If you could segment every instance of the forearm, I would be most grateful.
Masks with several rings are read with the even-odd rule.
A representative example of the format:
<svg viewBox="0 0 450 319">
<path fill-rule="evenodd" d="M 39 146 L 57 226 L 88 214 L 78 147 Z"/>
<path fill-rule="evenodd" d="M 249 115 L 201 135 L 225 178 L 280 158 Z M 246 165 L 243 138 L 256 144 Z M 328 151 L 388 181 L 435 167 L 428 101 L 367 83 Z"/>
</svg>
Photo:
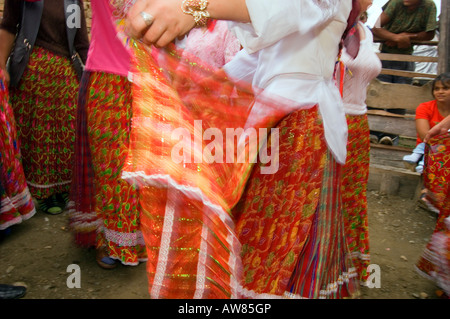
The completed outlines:
<svg viewBox="0 0 450 319">
<path fill-rule="evenodd" d="M 430 129 L 430 125 L 428 120 L 426 119 L 416 119 L 416 129 L 418 136 L 421 140 L 423 140 Z"/>
<path fill-rule="evenodd" d="M 141 0 L 135 2 L 128 12 L 126 24 L 127 33 L 133 38 L 140 39 L 145 43 L 163 47 L 167 45 L 175 39 L 187 34 L 192 28 L 203 24 L 205 20 L 204 17 L 209 17 L 215 19 L 236 21 L 237 22 L 250 22 L 250 18 L 246 4 L 246 0 L 208 0 L 208 6 L 204 9 L 200 9 L 196 7 L 203 3 L 196 1 L 186 1 L 184 4 L 182 0 Z"/>
<path fill-rule="evenodd" d="M 209 0 L 209 4 L 207 10 L 212 18 L 222 20 L 228 20 L 245 23 L 250 22 L 250 17 L 247 8 L 245 0 L 229 0 L 225 1 L 221 0 Z"/>
<path fill-rule="evenodd" d="M 449 115 L 440 122 L 440 128 L 444 130 L 450 130 L 450 115 Z"/>
<path fill-rule="evenodd" d="M 13 46 L 15 39 L 15 35 L 3 29 L 0 29 L 0 68 L 5 69 L 7 61 L 13 47 Z"/>
<path fill-rule="evenodd" d="M 423 31 L 425 32 L 412 33 L 408 33 L 406 34 L 410 37 L 411 41 L 430 41 L 434 38 L 435 34 L 435 31 L 431 31 L 427 32 Z"/>
<path fill-rule="evenodd" d="M 389 41 L 397 41 L 397 39 L 398 35 L 394 33 L 390 32 L 383 28 L 379 28 L 375 27 L 372 30 L 372 32 L 375 38 L 382 40 Z"/>
<path fill-rule="evenodd" d="M 432 138 L 435 136 L 442 134 L 444 134 L 448 131 L 450 130 L 450 115 L 447 116 L 447 117 L 438 124 L 434 126 L 434 127 L 430 129 L 423 140 L 423 141 L 427 143 Z"/>
</svg>

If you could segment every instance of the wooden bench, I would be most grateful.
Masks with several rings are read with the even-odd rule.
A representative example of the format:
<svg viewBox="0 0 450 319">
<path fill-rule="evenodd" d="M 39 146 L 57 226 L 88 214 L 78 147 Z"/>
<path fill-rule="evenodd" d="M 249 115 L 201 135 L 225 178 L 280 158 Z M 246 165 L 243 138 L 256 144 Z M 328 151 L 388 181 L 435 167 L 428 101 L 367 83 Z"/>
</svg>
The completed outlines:
<svg viewBox="0 0 450 319">
<path fill-rule="evenodd" d="M 381 82 L 375 78 L 370 84 L 367 92 L 368 118 L 370 130 L 382 133 L 391 136 L 397 136 L 394 145 L 387 145 L 375 143 L 371 143 L 370 159 L 369 190 L 376 190 L 385 195 L 400 195 L 407 198 L 417 198 L 422 185 L 421 174 L 406 168 L 403 161 L 403 156 L 410 154 L 416 145 L 415 110 L 419 104 L 433 99 L 431 92 L 431 83 L 421 86 Z M 406 109 L 406 115 L 400 115 L 388 112 L 383 109 Z"/>
</svg>

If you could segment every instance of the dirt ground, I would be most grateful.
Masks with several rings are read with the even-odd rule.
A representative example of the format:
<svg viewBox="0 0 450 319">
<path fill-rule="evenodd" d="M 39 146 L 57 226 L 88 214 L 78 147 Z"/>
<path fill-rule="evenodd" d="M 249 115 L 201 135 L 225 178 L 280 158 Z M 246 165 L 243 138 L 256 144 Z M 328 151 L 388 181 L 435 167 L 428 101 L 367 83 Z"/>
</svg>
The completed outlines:
<svg viewBox="0 0 450 319">
<path fill-rule="evenodd" d="M 112 270 L 103 270 L 95 263 L 95 251 L 75 247 L 70 233 L 67 228 L 67 213 L 53 216 L 38 212 L 33 218 L 21 224 L 12 227 L 12 233 L 0 242 L 0 283 L 21 283 L 26 285 L 28 289 L 24 299 L 149 299 L 144 263 L 136 267 L 120 266 Z M 362 288 L 362 299 L 436 299 L 436 285 L 416 273 L 414 265 L 431 235 L 436 221 L 436 216 L 418 207 L 416 201 L 394 196 L 381 196 L 375 191 L 368 192 L 371 253 L 371 263 L 379 265 L 381 272 L 381 288 Z M 68 288 L 67 281 L 72 272 L 68 272 L 68 267 L 71 263 L 80 266 L 81 288 Z"/>
</svg>

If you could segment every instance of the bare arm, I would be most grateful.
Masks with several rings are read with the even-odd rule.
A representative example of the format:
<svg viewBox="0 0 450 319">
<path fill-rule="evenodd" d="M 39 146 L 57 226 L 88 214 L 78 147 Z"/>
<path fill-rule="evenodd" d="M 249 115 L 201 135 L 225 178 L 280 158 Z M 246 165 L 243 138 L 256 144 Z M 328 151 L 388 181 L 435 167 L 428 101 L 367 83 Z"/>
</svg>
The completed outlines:
<svg viewBox="0 0 450 319">
<path fill-rule="evenodd" d="M 377 39 L 386 40 L 392 40 L 393 42 L 393 38 L 395 34 L 390 32 L 383 28 L 390 20 L 389 16 L 384 13 L 386 12 L 382 12 L 379 17 L 380 25 L 379 27 L 375 26 L 372 29 L 373 34 Z"/>
<path fill-rule="evenodd" d="M 387 46 L 395 46 L 401 48 L 405 48 L 410 47 L 411 43 L 410 42 L 410 36 L 404 33 L 399 34 L 393 33 L 385 29 L 384 26 L 390 21 L 390 17 L 383 11 L 380 16 L 380 26 L 378 27 L 374 26 L 372 30 L 375 38 L 380 40 L 384 40 Z"/>
<path fill-rule="evenodd" d="M 418 136 L 422 141 L 430 129 L 430 125 L 428 120 L 424 119 L 416 119 L 416 129 Z"/>
<path fill-rule="evenodd" d="M 380 16 L 380 27 L 373 27 L 372 31 L 375 37 L 385 41 L 386 45 L 391 46 L 396 46 L 400 48 L 406 48 L 411 46 L 411 41 L 428 41 L 433 39 L 435 35 L 435 30 L 426 32 L 425 31 L 414 33 L 408 33 L 404 32 L 396 34 L 389 31 L 383 28 L 390 20 L 389 15 L 388 17 L 383 11 Z"/>
<path fill-rule="evenodd" d="M 435 30 L 426 32 L 425 31 L 416 33 L 401 33 L 408 36 L 409 36 L 411 40 L 418 41 L 430 41 L 434 38 L 435 34 Z"/>
<path fill-rule="evenodd" d="M 5 76 L 5 81 L 8 86 L 9 82 L 9 74 L 7 73 L 6 66 L 7 61 L 13 47 L 15 39 L 15 35 L 3 29 L 0 29 L 0 67 L 2 70 Z"/>
<path fill-rule="evenodd" d="M 438 124 L 431 128 L 425 136 L 423 140 L 424 142 L 428 142 L 432 137 L 442 134 L 444 134 L 450 130 L 450 115 L 447 116 L 447 117 Z"/>
<path fill-rule="evenodd" d="M 127 19 L 127 28 L 130 35 L 136 38 L 142 38 L 145 43 L 151 44 L 155 44 L 162 47 L 168 44 L 178 37 L 185 35 L 196 25 L 192 16 L 184 13 L 181 9 L 182 0 L 138 0 L 129 11 Z M 250 22 L 250 17 L 244 0 L 209 0 L 207 10 L 211 18 L 222 20 L 230 20 L 240 22 Z M 143 11 L 152 15 L 154 19 L 148 28 L 140 14 Z"/>
</svg>

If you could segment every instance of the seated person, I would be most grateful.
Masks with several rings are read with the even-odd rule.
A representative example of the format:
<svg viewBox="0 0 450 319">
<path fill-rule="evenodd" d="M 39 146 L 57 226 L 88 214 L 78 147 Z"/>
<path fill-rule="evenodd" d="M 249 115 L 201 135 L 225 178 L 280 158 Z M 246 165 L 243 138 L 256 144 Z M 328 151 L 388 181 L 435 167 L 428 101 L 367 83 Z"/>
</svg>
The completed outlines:
<svg viewBox="0 0 450 319">
<path fill-rule="evenodd" d="M 416 172 L 423 173 L 423 158 L 425 147 L 424 138 L 430 129 L 440 122 L 447 116 L 450 114 L 450 73 L 443 73 L 436 77 L 432 84 L 432 94 L 435 99 L 427 102 L 421 103 L 416 110 L 416 120 L 417 142 L 416 146 L 411 155 L 406 155 L 403 159 L 407 168 L 414 164 Z"/>
</svg>

